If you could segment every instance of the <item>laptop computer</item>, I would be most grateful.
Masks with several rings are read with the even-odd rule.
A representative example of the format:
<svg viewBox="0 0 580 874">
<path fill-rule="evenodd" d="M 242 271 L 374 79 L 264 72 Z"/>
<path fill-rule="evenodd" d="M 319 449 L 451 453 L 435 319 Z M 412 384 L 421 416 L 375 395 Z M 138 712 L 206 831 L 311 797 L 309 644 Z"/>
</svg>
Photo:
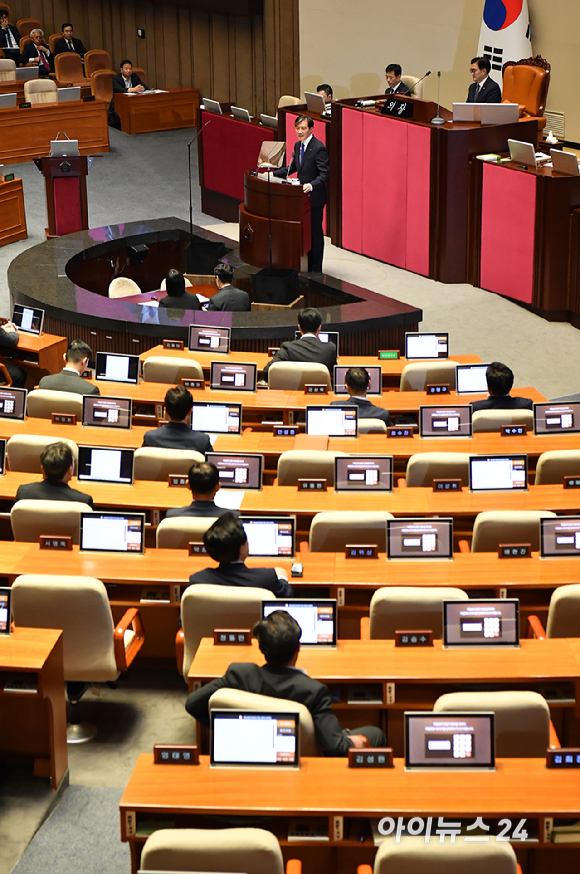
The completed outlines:
<svg viewBox="0 0 580 874">
<path fill-rule="evenodd" d="M 346 406 L 306 406 L 306 434 L 311 435 L 319 435 L 333 437 L 349 437 L 356 438 L 358 434 L 358 408 L 354 405 Z"/>
<path fill-rule="evenodd" d="M 516 124 L 519 119 L 519 105 L 516 103 L 480 103 L 480 119 L 482 125 L 499 124 Z"/>
<path fill-rule="evenodd" d="M 452 119 L 453 123 L 460 122 L 473 123 L 477 123 L 481 122 L 481 108 L 482 104 L 476 103 L 468 103 L 454 102 L 452 105 Z"/>
<path fill-rule="evenodd" d="M 449 769 L 454 770 L 495 770 L 494 712 L 406 712 L 404 716 L 405 722 L 405 770 L 416 770 Z"/>
<path fill-rule="evenodd" d="M 404 518 L 398 517 L 394 519 L 387 520 L 387 556 L 388 560 L 453 560 L 453 518 Z"/>
<path fill-rule="evenodd" d="M 140 555 L 144 553 L 145 530 L 145 513 L 95 512 L 93 513 L 81 513 L 80 530 L 80 552 L 110 553 Z"/>
<path fill-rule="evenodd" d="M 247 537 L 250 556 L 263 557 L 280 557 L 291 558 L 295 551 L 295 533 L 296 521 L 294 516 L 244 516 L 240 519 Z"/>
<path fill-rule="evenodd" d="M 57 100 L 58 104 L 68 102 L 77 101 L 81 99 L 81 90 L 80 86 L 73 86 L 71 87 L 57 88 Z"/>
<path fill-rule="evenodd" d="M 79 482 L 102 482 L 129 485 L 133 484 L 134 449 L 99 447 L 79 445 L 78 450 L 78 466 L 77 477 Z"/>
<path fill-rule="evenodd" d="M 305 91 L 304 94 L 307 106 L 309 112 L 313 112 L 322 115 L 326 110 L 326 102 L 323 96 L 317 93 L 309 92 Z"/>
<path fill-rule="evenodd" d="M 540 550 L 541 558 L 550 558 L 580 556 L 580 516 L 567 516 L 540 519 Z"/>
<path fill-rule="evenodd" d="M 17 93 L 11 93 L 0 94 L 0 109 L 5 109 L 16 108 L 17 102 Z"/>
<path fill-rule="evenodd" d="M 237 454 L 212 452 L 206 454 L 206 461 L 214 464 L 218 468 L 219 481 L 222 487 L 230 489 L 259 490 L 262 488 L 262 481 L 264 456 L 260 454 Z"/>
<path fill-rule="evenodd" d="M 576 433 L 580 431 L 580 402 L 558 403 L 534 403 L 534 431 L 536 435 L 562 433 Z"/>
<path fill-rule="evenodd" d="M 391 492 L 393 488 L 393 456 L 335 456 L 335 492 Z"/>
<path fill-rule="evenodd" d="M 512 455 L 471 456 L 469 460 L 469 474 L 470 490 L 474 492 L 497 491 L 523 491 L 528 489 L 527 466 L 528 468 L 527 455 L 522 454 Z"/>
<path fill-rule="evenodd" d="M 83 400 L 83 418 L 81 423 L 85 426 L 130 429 L 132 420 L 132 398 L 117 398 L 89 395 L 84 395 Z"/>
<path fill-rule="evenodd" d="M 203 104 L 200 108 L 215 114 L 221 115 L 223 114 L 221 106 L 219 102 L 208 98 L 203 98 Z"/>
<path fill-rule="evenodd" d="M 332 342 L 336 347 L 338 357 L 339 353 L 339 332 L 333 331 L 328 332 L 320 331 L 318 335 L 319 341 L 323 343 Z M 295 330 L 294 335 L 294 339 L 296 340 L 300 338 L 301 334 L 299 330 Z"/>
<path fill-rule="evenodd" d="M 237 107 L 232 105 L 230 109 L 233 117 L 237 119 L 242 121 L 251 122 L 251 117 L 248 110 L 243 108 Z"/>
<path fill-rule="evenodd" d="M 277 770 L 299 769 L 299 714 L 291 712 L 227 710 L 211 710 L 210 743 L 210 767 L 249 768 L 273 768 Z"/>
<path fill-rule="evenodd" d="M 33 334 L 39 336 L 42 334 L 45 312 L 43 309 L 29 307 L 19 304 L 14 304 L 12 316 L 12 323 L 22 332 Z"/>
<path fill-rule="evenodd" d="M 278 129 L 278 121 L 277 117 L 270 116 L 266 114 L 260 114 L 260 123 L 264 126 L 276 130 Z"/>
<path fill-rule="evenodd" d="M 15 75 L 16 81 L 23 82 L 39 78 L 39 66 L 33 66 L 31 67 L 24 67 L 15 69 Z"/>
<path fill-rule="evenodd" d="M 420 438 L 467 438 L 472 436 L 472 409 L 470 405 L 444 407 L 420 406 Z"/>
<path fill-rule="evenodd" d="M 0 636 L 9 636 L 11 632 L 11 588 L 0 588 Z"/>
<path fill-rule="evenodd" d="M 539 164 L 549 161 L 549 156 L 541 152 L 536 152 L 533 144 L 523 142 L 511 139 L 507 140 L 510 156 L 510 160 L 518 164 L 535 170 Z"/>
<path fill-rule="evenodd" d="M 444 359 L 448 359 L 449 339 L 449 334 L 444 332 L 432 333 L 409 332 L 405 334 L 405 358 L 408 360 L 421 360 Z"/>
<path fill-rule="evenodd" d="M 296 599 L 279 599 L 262 602 L 262 619 L 266 618 L 273 612 L 277 610 L 283 610 L 289 613 L 296 621 L 300 625 L 301 631 L 300 643 L 302 647 L 323 648 L 337 648 L 337 603 L 335 599 Z"/>
<path fill-rule="evenodd" d="M 196 325 L 190 325 L 188 345 L 190 351 L 204 351 L 223 354 L 229 354 L 230 348 L 231 328 L 217 328 L 203 327 Z"/>
<path fill-rule="evenodd" d="M 370 379 L 369 386 L 367 390 L 367 395 L 382 396 L 382 369 L 380 365 L 374 365 L 363 368 L 368 372 Z M 335 365 L 333 373 L 334 394 L 339 395 L 348 395 L 345 380 L 346 374 L 350 367 L 342 365 Z"/>
<path fill-rule="evenodd" d="M 580 175 L 577 156 L 573 153 L 555 149 L 550 149 L 550 153 L 552 165 L 554 171 L 562 174 L 576 176 Z"/>
<path fill-rule="evenodd" d="M 18 388 L 6 387 L 0 387 L 0 418 L 6 418 L 16 420 L 24 420 L 25 416 L 27 390 Z"/>
<path fill-rule="evenodd" d="M 456 388 L 457 394 L 488 394 L 488 389 L 486 375 L 488 364 L 476 364 L 464 365 L 458 364 L 456 370 Z"/>
<path fill-rule="evenodd" d="M 241 435 L 242 411 L 242 405 L 234 403 L 207 403 L 194 401 L 191 416 L 191 430 L 202 431 L 206 433 Z"/>
<path fill-rule="evenodd" d="M 60 139 L 58 140 L 52 140 L 51 143 L 50 157 L 70 157 L 79 155 L 79 149 L 78 140 L 72 139 Z"/>
<path fill-rule="evenodd" d="M 96 357 L 95 379 L 98 381 L 102 380 L 127 383 L 137 385 L 139 380 L 140 360 L 138 355 L 127 355 L 115 353 L 97 352 Z"/>
<path fill-rule="evenodd" d="M 4 475 L 6 471 L 6 448 L 7 440 L 4 438 L 0 438 L 0 476 Z"/>
<path fill-rule="evenodd" d="M 519 599 L 470 599 L 466 601 L 444 601 L 443 606 L 443 636 L 445 648 L 472 648 L 519 647 Z"/>
<path fill-rule="evenodd" d="M 257 379 L 257 364 L 251 363 L 237 363 L 217 361 L 211 362 L 210 379 L 210 388 L 217 390 L 255 392 Z"/>
</svg>

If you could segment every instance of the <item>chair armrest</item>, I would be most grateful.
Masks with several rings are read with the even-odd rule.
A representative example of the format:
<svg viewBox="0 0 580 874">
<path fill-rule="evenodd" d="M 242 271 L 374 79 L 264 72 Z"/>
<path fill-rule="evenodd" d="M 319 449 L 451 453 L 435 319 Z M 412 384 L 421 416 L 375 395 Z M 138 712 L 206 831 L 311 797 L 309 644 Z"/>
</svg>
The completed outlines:
<svg viewBox="0 0 580 874">
<path fill-rule="evenodd" d="M 517 870 L 516 868 L 517 874 L 522 874 L 522 869 L 520 864 L 518 862 L 517 865 Z"/>
<path fill-rule="evenodd" d="M 122 672 L 127 670 L 144 643 L 145 639 L 143 628 L 140 617 L 139 612 L 137 608 L 129 608 L 116 626 L 114 632 L 114 650 L 115 658 L 118 670 Z M 124 641 L 124 635 L 131 625 L 133 629 L 135 637 L 126 651 Z"/>
<path fill-rule="evenodd" d="M 302 874 L 302 864 L 301 860 L 294 859 L 292 860 L 288 860 L 286 867 L 286 874 Z"/>
<path fill-rule="evenodd" d="M 407 482 L 406 477 L 400 477 L 397 481 L 397 488 L 407 488 Z"/>
<path fill-rule="evenodd" d="M 460 553 L 467 554 L 471 553 L 470 552 L 470 546 L 467 540 L 460 540 L 458 544 Z"/>
<path fill-rule="evenodd" d="M 242 429 L 242 436 L 252 433 L 253 429 L 252 427 L 247 427 Z"/>
<path fill-rule="evenodd" d="M 176 652 L 177 668 L 179 673 L 182 674 L 183 672 L 184 646 L 184 631 L 180 628 L 177 633 L 175 642 L 176 646 Z"/>
<path fill-rule="evenodd" d="M 12 385 L 12 380 L 8 371 L 5 365 L 0 362 L 0 371 L 4 378 L 4 383 L 7 387 Z"/>
<path fill-rule="evenodd" d="M 370 640 L 370 616 L 363 616 L 360 620 L 360 640 Z"/>
<path fill-rule="evenodd" d="M 528 616 L 527 633 L 528 638 L 546 639 L 546 633 L 538 617 L 534 615 Z"/>
<path fill-rule="evenodd" d="M 273 485 L 276 486 L 278 485 L 278 477 L 276 476 L 273 482 Z"/>
<path fill-rule="evenodd" d="M 362 864 L 357 867 L 357 874 L 373 874 L 371 866 L 367 864 Z"/>
<path fill-rule="evenodd" d="M 309 545 L 307 541 L 302 541 L 300 544 L 300 553 L 305 554 L 309 553 Z"/>
<path fill-rule="evenodd" d="M 549 729 L 549 744 L 550 748 L 554 748 L 559 749 L 562 747 L 560 742 L 554 726 L 552 720 L 550 720 Z"/>
</svg>

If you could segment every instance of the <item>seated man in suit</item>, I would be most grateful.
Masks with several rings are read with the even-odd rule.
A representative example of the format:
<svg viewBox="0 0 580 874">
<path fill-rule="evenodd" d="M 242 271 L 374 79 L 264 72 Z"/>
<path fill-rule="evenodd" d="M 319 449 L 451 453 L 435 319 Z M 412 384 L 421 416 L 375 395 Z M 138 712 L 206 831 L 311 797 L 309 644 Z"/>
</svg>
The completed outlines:
<svg viewBox="0 0 580 874">
<path fill-rule="evenodd" d="M 67 52 L 73 52 L 79 54 L 83 63 L 84 61 L 85 49 L 81 40 L 74 37 L 73 34 L 73 26 L 70 22 L 62 23 L 62 37 L 55 41 L 55 55 Z"/>
<path fill-rule="evenodd" d="M 472 402 L 471 406 L 474 413 L 480 410 L 497 409 L 524 409 L 533 410 L 533 401 L 522 397 L 511 397 L 509 393 L 513 385 L 514 375 L 510 368 L 499 362 L 493 362 L 487 367 L 486 378 L 489 394 L 486 399 Z"/>
<path fill-rule="evenodd" d="M 471 60 L 470 71 L 472 75 L 473 81 L 469 88 L 466 102 L 471 103 L 501 103 L 501 90 L 499 86 L 489 75 L 491 68 L 490 61 L 486 58 L 476 57 Z"/>
<path fill-rule="evenodd" d="M 6 321 L 0 328 L 0 352 L 5 349 L 11 349 L 17 346 L 19 342 L 19 336 L 18 329 L 11 321 Z M 26 384 L 27 374 L 23 368 L 15 364 L 9 363 L 5 361 L 4 364 L 9 374 L 12 381 L 12 386 L 20 388 L 24 388 Z"/>
<path fill-rule="evenodd" d="M 166 417 L 170 420 L 156 429 L 145 432 L 142 447 L 148 447 L 187 450 L 192 450 L 204 454 L 212 450 L 210 439 L 205 433 L 191 430 L 187 422 L 193 406 L 193 398 L 190 392 L 184 386 L 176 386 L 167 391 L 165 398 Z"/>
<path fill-rule="evenodd" d="M 100 395 L 99 388 L 82 378 L 82 374 L 87 368 L 92 355 L 92 350 L 84 341 L 76 340 L 69 343 L 65 357 L 65 365 L 60 373 L 52 374 L 42 377 L 39 383 L 39 388 L 54 391 L 65 391 L 78 393 L 84 395 Z"/>
<path fill-rule="evenodd" d="M 84 503 L 94 510 L 93 500 L 91 496 L 72 488 L 68 484 L 74 473 L 74 459 L 69 445 L 63 442 L 56 442 L 46 446 L 41 454 L 40 458 L 44 479 L 40 482 L 29 483 L 20 485 L 16 493 L 15 502 L 25 499 L 42 500 L 71 501 Z"/>
<path fill-rule="evenodd" d="M 50 73 L 54 73 L 54 56 L 47 45 L 44 40 L 44 32 L 38 28 L 29 32 L 32 42 L 25 45 L 22 54 L 22 62 L 26 64 L 36 63 L 39 66 L 39 78 L 48 78 Z"/>
<path fill-rule="evenodd" d="M 21 36 L 17 28 L 9 22 L 9 16 L 7 10 L 3 8 L 0 11 L 0 47 L 3 51 L 6 59 L 14 60 L 17 67 L 20 62 L 20 48 L 19 48 Z"/>
<path fill-rule="evenodd" d="M 279 577 L 274 568 L 250 568 L 245 566 L 245 560 L 248 556 L 248 541 L 240 518 L 229 511 L 217 519 L 205 533 L 203 540 L 208 555 L 220 565 L 216 568 L 207 568 L 190 575 L 190 584 L 209 584 L 231 586 L 264 588 L 272 591 L 275 597 L 282 598 L 293 597 L 294 593 L 292 588 L 284 577 Z"/>
<path fill-rule="evenodd" d="M 331 406 L 357 405 L 358 411 L 358 418 L 373 418 L 380 419 L 385 422 L 387 426 L 391 425 L 390 416 L 388 410 L 374 405 L 367 399 L 366 394 L 370 381 L 370 377 L 368 371 L 362 367 L 350 367 L 345 376 L 345 383 L 349 397 L 348 401 L 341 398 L 331 402 Z"/>
<path fill-rule="evenodd" d="M 188 472 L 189 485 L 193 498 L 192 503 L 186 507 L 168 509 L 165 518 L 186 517 L 219 517 L 229 512 L 239 515 L 239 511 L 232 511 L 217 506 L 214 500 L 216 493 L 220 489 L 219 474 L 217 467 L 213 463 L 205 462 L 195 462 Z"/>
<path fill-rule="evenodd" d="M 182 273 L 175 269 L 170 269 L 167 274 L 166 279 L 166 289 L 167 295 L 159 300 L 159 306 L 166 308 L 177 308 L 197 310 L 201 310 L 201 304 L 195 293 L 186 292 L 185 279 Z"/>
<path fill-rule="evenodd" d="M 342 729 L 331 707 L 331 698 L 327 687 L 309 676 L 295 665 L 299 657 L 301 628 L 294 618 L 283 609 L 272 612 L 267 618 L 256 623 L 252 631 L 267 662 L 261 666 L 251 663 L 232 663 L 225 675 L 210 682 L 189 696 L 185 705 L 188 713 L 204 725 L 209 726 L 209 699 L 218 689 L 229 688 L 281 699 L 291 700 L 303 704 L 310 711 L 314 724 L 317 742 L 327 757 L 346 757 L 350 748 L 386 747 L 386 739 L 380 728 L 367 726 L 350 731 Z"/>
<path fill-rule="evenodd" d="M 385 68 L 385 74 L 387 85 L 385 92 L 386 95 L 390 95 L 395 94 L 401 96 L 408 95 L 411 93 L 409 88 L 401 81 L 402 67 L 398 64 L 391 63 Z"/>
<path fill-rule="evenodd" d="M 336 363 L 337 353 L 335 344 L 331 342 L 323 343 L 318 339 L 322 322 L 322 316 L 318 310 L 310 307 L 300 310 L 298 314 L 298 325 L 301 335 L 297 340 L 283 342 L 279 350 L 273 355 L 272 359 L 264 368 L 263 374 L 266 379 L 271 364 L 278 361 L 291 361 L 321 363 L 327 367 L 330 373 Z"/>
<path fill-rule="evenodd" d="M 120 73 L 112 78 L 113 93 L 140 93 L 149 89 L 147 85 L 142 81 L 138 75 L 131 70 L 133 66 L 131 61 L 127 59 L 121 62 L 120 67 Z"/>
<path fill-rule="evenodd" d="M 209 299 L 208 310 L 233 311 L 250 311 L 250 306 L 249 295 L 245 292 L 234 287 L 231 283 L 234 273 L 234 269 L 229 265 L 221 262 L 216 265 L 214 269 L 215 281 L 219 291 Z"/>
</svg>

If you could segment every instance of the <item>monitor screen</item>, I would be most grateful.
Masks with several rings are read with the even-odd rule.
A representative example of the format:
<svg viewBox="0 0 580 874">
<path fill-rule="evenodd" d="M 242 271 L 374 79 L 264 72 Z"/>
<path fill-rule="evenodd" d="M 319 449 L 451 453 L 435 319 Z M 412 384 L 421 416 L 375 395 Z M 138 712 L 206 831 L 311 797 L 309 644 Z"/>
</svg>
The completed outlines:
<svg viewBox="0 0 580 874">
<path fill-rule="evenodd" d="M 257 556 L 292 557 L 294 553 L 295 527 L 295 518 L 290 516 L 264 517 L 259 516 L 255 517 L 245 516 L 241 520 L 247 537 L 250 556 Z"/>
<path fill-rule="evenodd" d="M 126 484 L 133 484 L 134 449 L 108 448 L 78 445 L 78 482 L 87 481 Z"/>
<path fill-rule="evenodd" d="M 538 403 L 534 404 L 534 430 L 536 435 L 560 433 L 574 433 L 580 431 L 580 403 L 571 402 L 573 403 Z"/>
<path fill-rule="evenodd" d="M 113 512 L 97 512 L 93 513 L 81 513 L 80 546 L 81 551 L 100 552 L 110 552 L 126 554 L 143 554 L 144 550 L 145 526 L 145 514 L 140 513 L 124 514 Z"/>
<path fill-rule="evenodd" d="M 7 418 L 17 420 L 24 420 L 25 416 L 27 390 L 18 388 L 6 387 L 0 387 L 0 418 Z"/>
<path fill-rule="evenodd" d="M 390 492 L 393 488 L 393 456 L 335 456 L 335 492 L 350 491 L 381 492 Z"/>
<path fill-rule="evenodd" d="M 206 461 L 214 464 L 218 470 L 220 483 L 223 488 L 236 489 L 245 489 L 258 490 L 262 488 L 262 479 L 264 456 L 260 454 L 237 454 L 212 452 L 206 454 Z"/>
<path fill-rule="evenodd" d="M 448 333 L 405 333 L 405 357 L 410 360 L 419 359 L 423 360 L 428 359 L 444 359 L 448 358 Z"/>
<path fill-rule="evenodd" d="M 131 429 L 132 411 L 132 400 L 128 398 L 115 398 L 90 395 L 84 395 L 83 400 L 83 425 L 88 426 L 109 427 L 127 429 Z"/>
<path fill-rule="evenodd" d="M 216 328 L 204 327 L 196 325 L 189 325 L 189 351 L 204 351 L 227 354 L 229 353 L 231 332 L 231 328 Z"/>
<path fill-rule="evenodd" d="M 6 471 L 6 443 L 7 443 L 6 439 L 2 438 L 0 440 L 0 476 L 4 475 Z"/>
<path fill-rule="evenodd" d="M 192 430 L 208 433 L 241 434 L 242 410 L 242 405 L 233 403 L 226 404 L 194 402 L 191 415 L 191 424 Z"/>
<path fill-rule="evenodd" d="M 339 351 L 339 333 L 334 331 L 326 332 L 321 330 L 317 335 L 320 342 L 326 343 L 331 341 L 336 347 L 338 357 Z M 296 330 L 294 334 L 294 339 L 299 339 L 301 336 L 300 330 Z"/>
<path fill-rule="evenodd" d="M 470 405 L 464 406 L 446 407 L 420 406 L 420 436 L 424 438 L 434 438 L 443 437 L 447 438 L 458 437 L 472 437 L 472 409 Z"/>
<path fill-rule="evenodd" d="M 366 395 L 375 395 L 380 396 L 382 393 L 382 369 L 380 365 L 374 366 L 374 365 L 363 368 L 369 373 L 370 380 Z M 341 365 L 335 365 L 333 377 L 334 391 L 335 395 L 347 395 L 348 393 L 345 383 L 345 376 L 350 367 Z"/>
<path fill-rule="evenodd" d="M 138 355 L 125 355 L 113 353 L 96 352 L 96 362 L 95 379 L 135 384 L 138 384 L 139 374 L 140 360 Z"/>
<path fill-rule="evenodd" d="M 443 609 L 444 646 L 449 647 L 489 647 L 502 646 L 515 647 L 519 645 L 519 601 L 515 599 L 492 599 L 482 600 L 471 599 L 467 601 L 444 601 Z"/>
<path fill-rule="evenodd" d="M 20 304 L 14 304 L 12 317 L 12 321 L 20 331 L 37 335 L 41 335 L 43 326 L 45 311 L 42 309 L 31 308 Z"/>
<path fill-rule="evenodd" d="M 453 518 L 420 518 L 399 518 L 387 520 L 387 554 L 389 559 L 453 559 Z"/>
<path fill-rule="evenodd" d="M 11 588 L 0 588 L 0 635 L 9 635 L 11 630 Z"/>
<path fill-rule="evenodd" d="M 220 389 L 234 391 L 243 391 L 252 392 L 256 391 L 257 371 L 257 364 L 249 363 L 211 362 L 211 372 L 210 385 L 211 389 Z"/>
<path fill-rule="evenodd" d="M 337 602 L 333 599 L 308 600 L 298 599 L 281 599 L 262 602 L 262 618 L 266 618 L 273 612 L 277 610 L 283 610 L 289 613 L 300 626 L 302 632 L 300 642 L 302 646 L 331 647 L 336 647 L 337 639 Z"/>
<path fill-rule="evenodd" d="M 297 767 L 299 763 L 299 713 L 262 712 L 230 710 L 211 710 L 211 765 L 234 766 L 266 766 Z"/>
<path fill-rule="evenodd" d="M 541 557 L 574 556 L 580 556 L 580 516 L 568 516 L 566 517 L 546 518 L 540 519 L 541 541 Z"/>
<path fill-rule="evenodd" d="M 358 409 L 355 405 L 346 406 L 306 406 L 306 434 L 311 435 L 320 435 L 332 437 L 358 437 Z"/>
<path fill-rule="evenodd" d="M 528 486 L 527 477 L 527 455 L 497 455 L 495 456 L 471 456 L 469 461 L 470 475 L 470 491 L 504 491 L 527 490 Z"/>
<path fill-rule="evenodd" d="M 495 765 L 494 740 L 494 713 L 474 712 L 470 713 L 448 712 L 427 713 L 423 712 L 405 712 L 405 764 L 407 768 L 468 768 L 493 769 Z"/>
<path fill-rule="evenodd" d="M 488 394 L 488 389 L 486 375 L 488 364 L 479 364 L 463 365 L 459 364 L 456 369 L 456 390 L 458 394 Z"/>
</svg>

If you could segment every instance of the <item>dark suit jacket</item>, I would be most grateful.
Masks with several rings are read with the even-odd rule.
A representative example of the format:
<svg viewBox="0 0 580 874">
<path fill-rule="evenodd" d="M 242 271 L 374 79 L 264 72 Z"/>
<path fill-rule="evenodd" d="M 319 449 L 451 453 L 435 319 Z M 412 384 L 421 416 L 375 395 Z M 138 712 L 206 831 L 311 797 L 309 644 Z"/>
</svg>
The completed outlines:
<svg viewBox="0 0 580 874">
<path fill-rule="evenodd" d="M 14 331 L 7 331 L 4 327 L 0 326 L 0 347 L 5 348 L 12 348 L 17 346 L 19 341 L 19 334 Z"/>
<path fill-rule="evenodd" d="M 402 96 L 411 94 L 411 91 L 406 84 L 401 81 L 398 86 L 395 90 L 389 87 L 385 90 L 385 94 L 389 95 L 393 94 Z"/>
<path fill-rule="evenodd" d="M 71 50 L 68 46 L 68 42 L 62 37 L 55 41 L 55 55 L 66 52 L 75 52 L 80 55 L 81 59 L 83 59 L 85 54 L 85 49 L 81 40 L 74 37 L 71 40 L 74 48 Z"/>
<path fill-rule="evenodd" d="M 184 293 L 178 296 L 171 296 L 167 295 L 159 300 L 159 306 L 165 308 L 175 308 L 197 310 L 201 310 L 201 304 L 196 295 L 185 291 Z"/>
<path fill-rule="evenodd" d="M 374 418 L 379 419 L 385 422 L 387 426 L 391 425 L 390 415 L 388 410 L 373 405 L 371 401 L 366 398 L 345 396 L 345 400 L 339 399 L 331 402 L 330 406 L 356 405 L 358 408 L 358 418 Z"/>
<path fill-rule="evenodd" d="M 285 341 L 264 368 L 264 374 L 266 375 L 272 363 L 279 361 L 291 361 L 321 363 L 325 365 L 331 373 L 337 358 L 336 346 L 331 342 L 323 343 L 316 337 L 302 337 L 292 341 Z"/>
<path fill-rule="evenodd" d="M 7 51 L 17 51 L 20 57 L 20 52 L 19 47 L 21 36 L 15 25 L 9 24 L 7 29 L 10 30 L 16 44 L 16 49 L 11 48 Z M 0 28 L 0 49 L 6 49 L 8 44 L 7 39 L 7 35 L 4 29 Z"/>
<path fill-rule="evenodd" d="M 41 378 L 39 385 L 40 389 L 55 391 L 65 391 L 78 393 L 82 395 L 100 395 L 100 391 L 98 387 L 87 381 L 72 371 L 63 369 L 60 373 L 48 375 Z"/>
<path fill-rule="evenodd" d="M 212 451 L 210 439 L 205 433 L 191 430 L 185 423 L 169 422 L 155 429 L 145 432 L 142 446 L 147 447 L 187 450 L 192 450 L 204 454 Z"/>
<path fill-rule="evenodd" d="M 233 512 L 236 515 L 240 515 L 239 511 L 218 507 L 213 500 L 209 501 L 194 501 L 186 507 L 180 508 L 173 508 L 168 510 L 165 518 L 188 517 L 219 517 L 227 513 Z"/>
<path fill-rule="evenodd" d="M 85 503 L 92 509 L 94 509 L 94 504 L 91 496 L 72 488 L 66 483 L 59 481 L 51 481 L 44 479 L 43 481 L 19 485 L 16 495 L 15 501 L 27 499 L 40 500 L 68 501 Z"/>
<path fill-rule="evenodd" d="M 328 688 L 294 667 L 266 665 L 260 666 L 250 663 L 235 663 L 230 665 L 225 675 L 210 682 L 189 696 L 186 703 L 188 713 L 205 725 L 209 725 L 209 698 L 222 687 L 246 691 L 267 696 L 295 701 L 306 706 L 312 715 L 317 740 L 325 755 L 335 757 L 346 756 L 353 744 L 341 726 L 331 708 L 331 700 Z"/>
<path fill-rule="evenodd" d="M 21 55 L 23 63 L 27 63 L 32 61 L 37 62 L 40 54 L 34 42 L 30 42 L 25 45 Z M 48 72 L 42 63 L 38 63 L 40 77 L 48 77 L 49 72 L 54 73 L 54 57 L 53 53 L 49 51 L 48 55 L 45 54 L 45 58 L 49 66 Z M 47 44 L 45 48 L 49 48 Z"/>
<path fill-rule="evenodd" d="M 502 98 L 500 86 L 492 79 L 488 76 L 485 80 L 478 94 L 476 95 L 478 85 L 474 82 L 469 88 L 467 99 L 467 103 L 501 103 Z"/>
<path fill-rule="evenodd" d="M 231 285 L 226 285 L 209 299 L 208 310 L 233 311 L 250 311 L 250 306 L 249 295 L 244 291 L 237 289 Z"/>
<path fill-rule="evenodd" d="M 474 413 L 480 410 L 504 409 L 508 410 L 521 409 L 533 410 L 533 401 L 522 397 L 511 397 L 510 395 L 502 396 L 490 396 L 485 399 L 472 402 L 471 406 Z"/>
<path fill-rule="evenodd" d="M 294 150 L 294 156 L 288 167 L 274 171 L 274 176 L 284 178 L 296 172 L 299 180 L 302 185 L 309 183 L 312 185 L 311 202 L 312 209 L 321 209 L 326 204 L 327 198 L 326 183 L 329 177 L 329 161 L 327 151 L 323 143 L 316 138 L 312 136 L 305 151 L 302 164 L 298 167 L 300 142 L 295 143 Z"/>
<path fill-rule="evenodd" d="M 127 93 L 127 90 L 124 79 L 121 72 L 112 78 L 113 93 Z M 134 87 L 138 85 L 143 85 L 144 89 L 148 91 L 147 86 L 136 73 L 131 73 L 131 87 Z"/>
<path fill-rule="evenodd" d="M 290 584 L 283 579 L 278 578 L 273 568 L 249 568 L 242 562 L 232 562 L 234 563 L 221 564 L 216 568 L 207 568 L 190 576 L 190 584 L 206 584 L 245 587 L 255 587 L 269 589 L 278 598 L 284 598 L 293 597 L 294 592 Z"/>
</svg>

